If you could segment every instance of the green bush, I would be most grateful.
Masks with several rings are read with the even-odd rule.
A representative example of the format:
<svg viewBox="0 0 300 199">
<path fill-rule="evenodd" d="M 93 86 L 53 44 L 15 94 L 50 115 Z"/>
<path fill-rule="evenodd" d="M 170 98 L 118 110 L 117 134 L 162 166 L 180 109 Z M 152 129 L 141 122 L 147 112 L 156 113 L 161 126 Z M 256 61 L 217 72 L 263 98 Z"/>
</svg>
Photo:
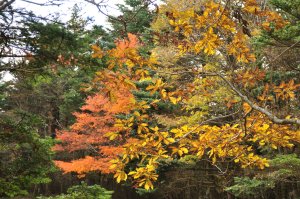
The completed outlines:
<svg viewBox="0 0 300 199">
<path fill-rule="evenodd" d="M 36 198 L 39 199 L 111 199 L 113 191 L 109 191 L 103 188 L 99 185 L 95 185 L 89 186 L 85 183 L 83 182 L 79 185 L 78 185 L 71 187 L 67 190 L 67 194 L 62 194 L 57 196 L 47 197 L 43 197 L 43 196 Z"/>
<path fill-rule="evenodd" d="M 268 190 L 274 190 L 275 186 L 283 182 L 298 182 L 300 178 L 300 158 L 295 154 L 289 154 L 285 155 L 278 155 L 273 158 L 270 162 L 270 168 L 265 170 L 264 172 L 259 172 L 258 175 L 253 178 L 245 177 L 234 177 L 234 184 L 231 186 L 226 188 L 225 190 L 233 194 L 238 197 L 251 197 L 255 196 L 259 193 L 264 192 Z"/>
<path fill-rule="evenodd" d="M 249 197 L 257 195 L 258 192 L 259 194 L 262 190 L 266 190 L 269 188 L 274 188 L 275 186 L 274 182 L 270 180 L 264 179 L 257 179 L 255 178 L 251 179 L 248 177 L 235 177 L 234 180 L 234 185 L 225 189 L 227 191 L 238 197 Z"/>
</svg>

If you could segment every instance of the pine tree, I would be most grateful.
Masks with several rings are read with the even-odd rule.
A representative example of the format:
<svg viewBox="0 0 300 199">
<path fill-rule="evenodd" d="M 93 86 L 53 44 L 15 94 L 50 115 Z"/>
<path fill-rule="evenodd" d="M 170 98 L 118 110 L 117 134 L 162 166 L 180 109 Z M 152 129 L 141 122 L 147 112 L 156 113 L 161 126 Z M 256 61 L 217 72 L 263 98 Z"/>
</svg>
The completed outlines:
<svg viewBox="0 0 300 199">
<path fill-rule="evenodd" d="M 129 33 L 130 33 L 138 35 L 145 33 L 150 26 L 150 24 L 153 18 L 153 13 L 150 9 L 150 1 L 138 0 L 125 0 L 124 3 L 126 4 L 117 4 L 118 8 L 121 13 L 121 15 L 116 18 L 112 17 L 108 20 L 112 26 L 111 34 L 115 36 L 113 37 L 119 38 L 126 37 L 128 32 Z"/>
</svg>

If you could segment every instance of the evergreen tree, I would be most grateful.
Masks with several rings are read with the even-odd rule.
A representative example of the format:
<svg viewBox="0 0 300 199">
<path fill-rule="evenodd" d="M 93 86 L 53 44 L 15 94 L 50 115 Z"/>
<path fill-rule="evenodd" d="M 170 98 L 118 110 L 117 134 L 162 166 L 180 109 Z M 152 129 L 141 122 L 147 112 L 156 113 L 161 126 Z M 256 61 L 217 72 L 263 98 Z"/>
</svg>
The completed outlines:
<svg viewBox="0 0 300 199">
<path fill-rule="evenodd" d="M 146 0 L 125 0 L 124 3 L 126 4 L 117 4 L 118 8 L 121 13 L 121 15 L 116 18 L 112 16 L 108 19 L 112 27 L 111 34 L 116 38 L 126 37 L 127 33 L 131 33 L 139 35 L 145 33 L 150 26 L 150 24 L 153 18 L 153 13 L 150 9 L 151 1 Z"/>
<path fill-rule="evenodd" d="M 11 115 L 1 113 L 0 118 L 0 191 L 0 197 L 12 197 L 20 195 L 27 195 L 30 188 L 34 185 L 49 183 L 51 181 L 47 174 L 55 171 L 53 162 L 52 161 L 53 153 L 51 149 L 55 141 L 49 137 L 41 138 L 37 131 L 37 129 L 41 127 L 41 121 L 38 117 L 22 113 Z"/>
</svg>

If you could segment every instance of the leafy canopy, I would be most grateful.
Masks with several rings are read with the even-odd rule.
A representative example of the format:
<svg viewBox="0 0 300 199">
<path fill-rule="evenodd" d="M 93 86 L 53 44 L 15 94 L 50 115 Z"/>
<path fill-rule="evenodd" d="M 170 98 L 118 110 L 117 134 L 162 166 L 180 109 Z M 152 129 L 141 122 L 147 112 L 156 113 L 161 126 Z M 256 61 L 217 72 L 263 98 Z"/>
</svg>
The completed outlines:
<svg viewBox="0 0 300 199">
<path fill-rule="evenodd" d="M 289 24 L 280 14 L 268 8 L 262 9 L 255 0 L 215 1 L 192 1 L 170 0 L 160 6 L 160 12 L 153 24 L 155 48 L 147 55 L 142 53 L 143 46 L 136 35 L 128 34 L 128 39 L 116 40 L 116 47 L 110 50 L 104 50 L 96 45 L 92 46 L 94 58 L 107 59 L 108 68 L 98 72 L 94 83 L 100 93 L 90 97 L 82 108 L 83 113 L 74 113 L 78 120 L 69 131 L 62 131 L 59 137 L 63 142 L 61 146 L 69 150 L 94 150 L 93 155 L 68 163 L 57 162 L 59 166 L 67 172 L 75 171 L 81 174 L 91 171 L 113 172 L 118 183 L 129 179 L 138 187 L 142 187 L 147 190 L 152 189 L 159 176 L 157 172 L 163 160 L 180 159 L 187 155 L 193 155 L 200 159 L 207 159 L 220 170 L 219 164 L 234 162 L 243 168 L 256 167 L 263 169 L 270 166 L 268 160 L 264 155 L 264 150 L 276 150 L 280 148 L 291 148 L 300 141 L 299 122 L 296 115 L 288 115 L 286 110 L 297 105 L 300 87 L 299 80 L 294 78 L 282 79 L 280 84 L 269 79 L 269 63 L 252 48 L 251 39 L 262 32 L 275 32 Z M 100 161 L 99 166 L 94 161 Z M 270 111 L 267 107 L 273 107 Z"/>
</svg>

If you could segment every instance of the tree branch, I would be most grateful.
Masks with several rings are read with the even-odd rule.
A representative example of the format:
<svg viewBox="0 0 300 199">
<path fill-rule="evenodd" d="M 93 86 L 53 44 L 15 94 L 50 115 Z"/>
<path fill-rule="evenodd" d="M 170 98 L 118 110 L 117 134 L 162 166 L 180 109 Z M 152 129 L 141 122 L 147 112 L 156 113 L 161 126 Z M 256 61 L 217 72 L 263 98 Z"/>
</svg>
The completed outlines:
<svg viewBox="0 0 300 199">
<path fill-rule="evenodd" d="M 276 57 L 272 60 L 271 61 L 269 64 L 276 61 L 276 60 L 284 54 L 289 50 L 296 46 L 296 45 L 300 43 L 300 41 L 297 41 L 297 42 L 287 48 L 283 51 Z"/>
<path fill-rule="evenodd" d="M 40 3 L 28 0 L 21 0 L 24 2 L 36 5 L 41 6 L 60 6 L 61 4 L 53 2 L 45 3 Z"/>
<path fill-rule="evenodd" d="M 123 23 L 123 20 L 121 20 L 117 18 L 110 15 L 109 15 L 102 10 L 101 7 L 105 7 L 105 5 L 101 5 L 101 3 L 105 2 L 103 0 L 97 3 L 97 2 L 94 1 L 96 0 L 84 0 L 87 2 L 97 7 L 98 11 L 102 14 L 109 18 L 109 19 L 117 21 Z"/>
<path fill-rule="evenodd" d="M 295 124 L 300 125 L 300 120 L 298 119 L 281 119 L 276 116 L 271 112 L 265 108 L 263 108 L 253 103 L 248 97 L 243 94 L 229 81 L 222 75 L 218 73 L 216 73 L 224 81 L 238 96 L 242 98 L 242 100 L 248 103 L 252 109 L 256 110 L 264 114 L 273 122 L 277 124 Z"/>
</svg>

